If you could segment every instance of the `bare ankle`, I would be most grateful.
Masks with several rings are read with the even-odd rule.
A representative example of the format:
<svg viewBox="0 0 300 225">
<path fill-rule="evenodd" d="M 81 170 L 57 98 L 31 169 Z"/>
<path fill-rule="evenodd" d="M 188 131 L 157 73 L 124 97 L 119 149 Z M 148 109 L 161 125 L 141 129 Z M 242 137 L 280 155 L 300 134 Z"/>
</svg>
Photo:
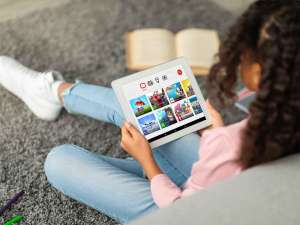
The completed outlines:
<svg viewBox="0 0 300 225">
<path fill-rule="evenodd" d="M 63 84 L 62 82 L 58 88 L 58 95 L 61 102 L 63 105 L 63 95 L 64 91 L 74 85 L 71 83 L 63 82 Z"/>
</svg>

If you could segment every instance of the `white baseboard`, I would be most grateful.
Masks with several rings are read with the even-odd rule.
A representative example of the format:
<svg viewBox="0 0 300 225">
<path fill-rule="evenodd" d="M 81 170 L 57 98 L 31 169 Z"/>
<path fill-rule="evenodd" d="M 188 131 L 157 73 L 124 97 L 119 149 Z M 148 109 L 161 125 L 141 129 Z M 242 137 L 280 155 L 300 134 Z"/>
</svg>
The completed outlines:
<svg viewBox="0 0 300 225">
<path fill-rule="evenodd" d="M 256 0 L 211 0 L 220 6 L 224 8 L 232 13 L 236 15 L 240 15 L 243 11 L 247 9 L 249 5 L 255 1 Z"/>
</svg>

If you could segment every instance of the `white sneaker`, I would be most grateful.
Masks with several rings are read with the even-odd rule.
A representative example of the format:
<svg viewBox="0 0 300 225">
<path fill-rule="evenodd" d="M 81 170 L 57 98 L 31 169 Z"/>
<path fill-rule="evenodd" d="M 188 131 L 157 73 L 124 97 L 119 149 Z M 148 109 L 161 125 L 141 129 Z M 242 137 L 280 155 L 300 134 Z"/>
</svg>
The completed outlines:
<svg viewBox="0 0 300 225">
<path fill-rule="evenodd" d="M 21 99 L 37 117 L 43 120 L 52 121 L 58 117 L 60 112 L 62 108 L 62 104 L 60 103 L 57 91 L 58 83 L 62 83 L 64 79 L 60 73 L 52 71 L 43 73 L 38 72 L 30 69 L 24 66 L 15 60 L 11 58 L 4 56 L 0 56 L 0 84 L 12 93 Z"/>
</svg>

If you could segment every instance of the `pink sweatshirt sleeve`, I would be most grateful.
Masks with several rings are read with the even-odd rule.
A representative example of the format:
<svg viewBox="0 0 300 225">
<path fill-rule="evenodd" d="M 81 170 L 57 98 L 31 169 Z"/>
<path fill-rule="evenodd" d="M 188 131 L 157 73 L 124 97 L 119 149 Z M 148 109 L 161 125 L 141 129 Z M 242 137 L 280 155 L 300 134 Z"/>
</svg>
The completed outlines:
<svg viewBox="0 0 300 225">
<path fill-rule="evenodd" d="M 176 186 L 166 174 L 160 174 L 151 179 L 151 187 L 152 195 L 156 204 L 161 208 L 167 206 L 178 199 L 192 194 L 207 187 L 212 184 L 225 178 L 237 174 L 240 170 L 240 168 L 235 161 L 237 157 L 238 142 L 236 142 L 229 137 L 225 128 L 218 128 L 213 130 L 204 132 L 201 139 L 201 147 L 200 160 L 193 165 L 191 176 L 182 189 Z"/>
</svg>

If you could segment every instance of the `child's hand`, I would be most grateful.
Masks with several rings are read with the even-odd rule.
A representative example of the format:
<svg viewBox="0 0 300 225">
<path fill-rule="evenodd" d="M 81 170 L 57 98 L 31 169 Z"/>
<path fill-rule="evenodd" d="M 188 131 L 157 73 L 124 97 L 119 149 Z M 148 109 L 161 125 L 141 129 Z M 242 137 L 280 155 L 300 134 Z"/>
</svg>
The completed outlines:
<svg viewBox="0 0 300 225">
<path fill-rule="evenodd" d="M 222 117 L 220 113 L 213 107 L 209 101 L 208 99 L 206 102 L 207 109 L 209 113 L 211 116 L 212 120 L 212 124 L 209 128 L 205 129 L 199 131 L 200 135 L 202 135 L 203 131 L 208 130 L 206 129 L 211 129 L 224 126 L 223 118 Z"/>
<path fill-rule="evenodd" d="M 122 128 L 122 132 L 121 147 L 134 158 L 142 164 L 146 161 L 150 159 L 152 159 L 152 151 L 148 141 L 145 138 L 136 128 L 127 122 L 125 122 Z"/>
</svg>

